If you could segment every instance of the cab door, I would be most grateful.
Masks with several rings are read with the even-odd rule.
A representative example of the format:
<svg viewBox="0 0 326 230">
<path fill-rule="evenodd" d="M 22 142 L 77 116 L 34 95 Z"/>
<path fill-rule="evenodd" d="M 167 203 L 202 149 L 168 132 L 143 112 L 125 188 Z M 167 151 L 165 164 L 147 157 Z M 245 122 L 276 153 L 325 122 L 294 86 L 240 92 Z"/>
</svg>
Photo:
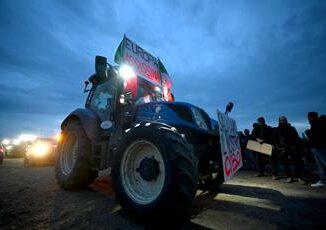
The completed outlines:
<svg viewBox="0 0 326 230">
<path fill-rule="evenodd" d="M 113 117 L 116 99 L 117 91 L 117 89 L 113 83 L 112 80 L 108 80 L 96 86 L 89 104 L 90 109 L 91 109 L 96 112 L 100 119 L 100 125 L 103 130 L 108 130 L 114 127 L 115 123 Z"/>
</svg>

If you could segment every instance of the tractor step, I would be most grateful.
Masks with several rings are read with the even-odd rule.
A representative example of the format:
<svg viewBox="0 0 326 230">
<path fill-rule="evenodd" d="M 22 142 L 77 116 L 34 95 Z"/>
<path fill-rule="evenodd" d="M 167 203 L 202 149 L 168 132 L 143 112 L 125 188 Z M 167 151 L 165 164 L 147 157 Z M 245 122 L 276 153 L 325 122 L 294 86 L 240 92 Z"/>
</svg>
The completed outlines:
<svg viewBox="0 0 326 230">
<path fill-rule="evenodd" d="M 109 142 L 107 141 L 102 141 L 100 142 L 92 143 L 92 151 L 91 158 L 92 168 L 96 170 L 101 170 L 105 168 L 106 164 L 106 158 L 109 145 Z"/>
</svg>

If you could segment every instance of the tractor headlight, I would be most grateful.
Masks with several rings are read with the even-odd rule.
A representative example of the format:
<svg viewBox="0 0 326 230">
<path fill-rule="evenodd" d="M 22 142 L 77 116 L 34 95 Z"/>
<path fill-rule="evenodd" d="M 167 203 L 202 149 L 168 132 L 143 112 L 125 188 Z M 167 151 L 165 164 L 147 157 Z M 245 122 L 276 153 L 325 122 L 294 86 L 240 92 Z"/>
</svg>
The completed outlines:
<svg viewBox="0 0 326 230">
<path fill-rule="evenodd" d="M 36 144 L 32 146 L 31 150 L 31 154 L 32 154 L 36 157 L 42 157 L 46 155 L 49 151 L 50 150 L 50 146 L 48 144 L 44 143 L 36 143 Z"/>
<path fill-rule="evenodd" d="M 136 76 L 136 75 L 133 69 L 131 69 L 133 68 L 127 65 L 121 65 L 119 69 L 119 74 L 123 79 L 127 80 Z"/>
<path fill-rule="evenodd" d="M 120 104 L 125 104 L 125 96 L 123 94 L 121 95 L 119 100 Z"/>
<path fill-rule="evenodd" d="M 191 110 L 193 114 L 194 119 L 198 127 L 203 129 L 208 130 L 208 129 L 207 125 L 203 116 L 199 110 L 199 109 L 192 107 Z"/>
</svg>

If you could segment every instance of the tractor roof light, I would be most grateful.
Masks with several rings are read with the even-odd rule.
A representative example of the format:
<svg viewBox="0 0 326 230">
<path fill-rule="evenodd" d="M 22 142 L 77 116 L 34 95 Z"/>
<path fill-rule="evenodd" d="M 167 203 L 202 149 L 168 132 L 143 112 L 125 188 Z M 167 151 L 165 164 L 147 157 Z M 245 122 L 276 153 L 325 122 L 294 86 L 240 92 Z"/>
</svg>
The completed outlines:
<svg viewBox="0 0 326 230">
<path fill-rule="evenodd" d="M 136 76 L 136 75 L 133 69 L 131 69 L 133 68 L 127 65 L 121 65 L 119 69 L 119 77 L 120 75 L 123 79 L 128 80 Z"/>
</svg>

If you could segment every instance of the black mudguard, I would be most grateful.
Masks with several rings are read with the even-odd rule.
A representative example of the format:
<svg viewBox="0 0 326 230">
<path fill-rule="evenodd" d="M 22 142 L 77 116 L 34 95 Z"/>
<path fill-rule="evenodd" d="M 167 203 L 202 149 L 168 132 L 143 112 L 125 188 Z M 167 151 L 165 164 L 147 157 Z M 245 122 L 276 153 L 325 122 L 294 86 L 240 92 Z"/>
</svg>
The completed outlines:
<svg viewBox="0 0 326 230">
<path fill-rule="evenodd" d="M 93 141 L 97 140 L 99 138 L 101 130 L 100 125 L 100 119 L 97 114 L 93 111 L 89 109 L 85 108 L 78 108 L 69 114 L 64 120 L 61 124 L 61 130 L 63 130 L 63 129 L 67 123 L 68 122 L 72 119 L 77 119 L 81 122 L 84 129 L 88 138 Z"/>
</svg>

